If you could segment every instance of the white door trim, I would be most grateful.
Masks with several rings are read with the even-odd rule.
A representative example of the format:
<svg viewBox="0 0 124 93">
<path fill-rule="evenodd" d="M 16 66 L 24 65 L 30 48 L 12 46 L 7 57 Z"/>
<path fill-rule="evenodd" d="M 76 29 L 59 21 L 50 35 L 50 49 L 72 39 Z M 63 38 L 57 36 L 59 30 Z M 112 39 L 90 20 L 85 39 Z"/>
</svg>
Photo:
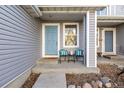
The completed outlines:
<svg viewBox="0 0 124 93">
<path fill-rule="evenodd" d="M 43 58 L 48 57 L 46 58 L 53 57 L 58 57 L 59 56 L 60 44 L 60 23 L 43 23 L 42 26 L 42 47 L 43 45 L 42 50 L 42 57 L 45 57 Z M 58 55 L 45 55 L 45 26 L 58 26 L 58 32 L 57 30 L 58 38 Z"/>
<path fill-rule="evenodd" d="M 102 54 L 105 55 L 116 55 L 116 28 L 103 28 L 102 33 L 102 39 L 103 37 L 102 46 Z M 105 52 L 105 32 L 108 31 L 113 31 L 113 52 Z"/>
</svg>

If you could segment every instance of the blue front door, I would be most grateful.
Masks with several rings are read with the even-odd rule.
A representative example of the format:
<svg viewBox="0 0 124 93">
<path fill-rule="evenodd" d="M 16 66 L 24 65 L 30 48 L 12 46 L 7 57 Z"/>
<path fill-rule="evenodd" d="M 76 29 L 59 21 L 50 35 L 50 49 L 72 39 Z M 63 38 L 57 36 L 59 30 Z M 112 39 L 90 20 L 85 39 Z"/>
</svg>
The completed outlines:
<svg viewBox="0 0 124 93">
<path fill-rule="evenodd" d="M 58 33 L 57 35 L 58 31 L 58 27 L 56 26 L 45 26 L 45 55 L 57 55 L 58 46 L 57 48 L 58 44 L 57 46 L 57 42 L 58 38 L 57 40 L 58 36 Z"/>
<path fill-rule="evenodd" d="M 113 52 L 113 31 L 106 31 L 105 34 L 105 52 Z"/>
</svg>

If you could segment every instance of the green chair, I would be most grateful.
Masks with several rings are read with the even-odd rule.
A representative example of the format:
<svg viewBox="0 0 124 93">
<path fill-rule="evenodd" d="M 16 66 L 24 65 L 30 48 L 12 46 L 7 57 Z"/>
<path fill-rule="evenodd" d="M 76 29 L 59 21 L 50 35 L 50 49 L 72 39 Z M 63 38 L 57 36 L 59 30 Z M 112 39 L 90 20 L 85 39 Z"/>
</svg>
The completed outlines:
<svg viewBox="0 0 124 93">
<path fill-rule="evenodd" d="M 79 61 L 84 62 L 84 50 L 80 49 L 76 49 L 75 51 L 75 55 L 76 61 Z M 78 59 L 81 58 L 81 60 Z"/>
<path fill-rule="evenodd" d="M 67 59 L 68 57 L 68 51 L 64 49 L 60 49 L 62 50 L 59 50 L 59 58 L 58 62 L 61 63 L 62 59 L 63 57 L 65 62 L 66 61 L 69 59 Z"/>
</svg>

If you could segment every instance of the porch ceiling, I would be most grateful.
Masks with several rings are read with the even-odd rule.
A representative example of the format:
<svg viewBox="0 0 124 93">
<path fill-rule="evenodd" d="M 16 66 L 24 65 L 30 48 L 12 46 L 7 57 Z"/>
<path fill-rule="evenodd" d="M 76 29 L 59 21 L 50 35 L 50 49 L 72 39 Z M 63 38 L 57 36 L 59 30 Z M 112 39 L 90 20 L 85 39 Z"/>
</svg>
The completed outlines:
<svg viewBox="0 0 124 93">
<path fill-rule="evenodd" d="M 97 26 L 116 26 L 120 24 L 124 23 L 124 17 L 122 16 L 98 16 L 97 19 Z"/>
<path fill-rule="evenodd" d="M 62 20 L 71 21 L 82 21 L 83 17 L 83 16 L 86 12 L 86 11 L 90 10 L 94 11 L 99 9 L 103 9 L 103 7 L 101 6 L 68 6 L 70 5 L 66 6 L 60 6 L 62 5 L 58 6 L 38 6 L 40 10 L 43 14 L 41 18 L 43 20 L 60 20 L 64 21 Z"/>
<path fill-rule="evenodd" d="M 54 20 L 59 21 L 57 20 L 62 21 L 82 21 L 83 19 L 83 15 L 85 14 L 75 13 L 46 13 L 42 15 L 41 19 L 43 20 L 47 20 L 51 21 Z"/>
</svg>

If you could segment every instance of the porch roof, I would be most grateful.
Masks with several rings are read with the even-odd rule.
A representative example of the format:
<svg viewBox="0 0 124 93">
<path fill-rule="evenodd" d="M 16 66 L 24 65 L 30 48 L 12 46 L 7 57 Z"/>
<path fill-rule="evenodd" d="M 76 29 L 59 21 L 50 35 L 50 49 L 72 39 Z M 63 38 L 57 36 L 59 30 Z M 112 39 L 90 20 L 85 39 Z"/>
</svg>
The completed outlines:
<svg viewBox="0 0 124 93">
<path fill-rule="evenodd" d="M 98 16 L 97 19 L 97 25 L 100 26 L 116 26 L 120 24 L 124 23 L 124 16 Z"/>
<path fill-rule="evenodd" d="M 81 13 L 85 11 L 92 10 L 92 11 L 99 10 L 100 10 L 106 7 L 107 6 L 93 5 L 95 6 L 88 5 L 90 6 L 86 5 L 85 6 L 77 5 L 79 6 L 73 5 L 65 5 L 67 6 L 61 5 L 54 5 L 56 6 L 50 5 L 36 5 L 38 6 L 34 5 L 22 5 L 23 8 L 33 17 L 41 17 L 43 14 L 48 13 Z"/>
<path fill-rule="evenodd" d="M 93 11 L 97 10 L 100 10 L 106 7 L 107 6 L 80 6 L 68 5 L 64 6 L 60 5 L 56 6 L 58 5 L 54 6 L 52 6 L 48 5 L 50 6 L 47 6 L 43 5 L 45 6 L 41 5 L 43 6 L 38 6 L 41 12 L 42 10 L 42 13 L 48 13 L 52 12 L 50 13 L 55 12 L 62 12 L 66 11 L 70 12 L 68 11 L 74 12 L 72 11 L 76 12 L 78 11 L 82 11 L 95 10 Z"/>
</svg>

